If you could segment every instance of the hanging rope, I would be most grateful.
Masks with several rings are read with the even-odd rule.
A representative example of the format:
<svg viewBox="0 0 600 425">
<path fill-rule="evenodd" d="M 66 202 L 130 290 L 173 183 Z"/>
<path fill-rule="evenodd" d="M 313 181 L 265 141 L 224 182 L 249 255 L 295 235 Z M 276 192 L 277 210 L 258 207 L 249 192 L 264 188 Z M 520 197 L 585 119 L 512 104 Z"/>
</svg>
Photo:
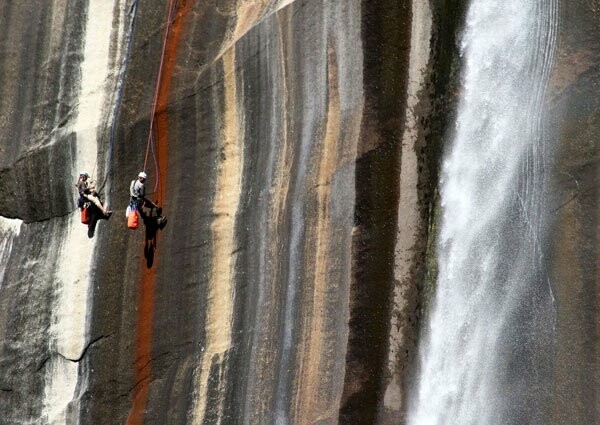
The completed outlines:
<svg viewBox="0 0 600 425">
<path fill-rule="evenodd" d="M 158 164 L 157 157 L 154 146 L 154 138 L 152 135 L 151 141 L 151 145 L 153 158 L 154 160 L 155 170 L 157 170 L 158 170 Z M 158 188 L 159 179 L 159 175 L 158 171 L 157 172 L 157 177 L 155 181 L 154 193 L 156 193 Z M 161 184 L 161 191 L 162 189 L 162 182 Z"/>
<path fill-rule="evenodd" d="M 124 85 L 124 79 L 125 73 L 128 67 L 129 60 L 135 25 L 135 19 L 137 15 L 138 0 L 134 0 L 130 8 L 129 15 L 130 15 L 128 39 L 126 49 L 121 66 L 118 79 L 118 85 L 114 109 L 112 119 L 109 146 L 108 167 L 102 184 L 98 191 L 102 191 L 112 171 L 112 162 L 115 138 L 116 130 L 116 124 L 119 116 L 123 93 Z"/>
<path fill-rule="evenodd" d="M 145 172 L 147 165 L 148 155 L 151 147 L 154 159 L 156 172 L 155 187 L 154 191 L 156 192 L 158 185 L 160 173 L 154 145 L 154 138 L 153 134 L 154 128 L 154 121 L 160 86 L 161 79 L 168 36 L 177 2 L 174 0 L 170 0 L 170 3 L 167 23 L 164 36 L 160 64 L 156 82 L 156 86 L 149 128 L 147 145 L 143 169 Z"/>
</svg>

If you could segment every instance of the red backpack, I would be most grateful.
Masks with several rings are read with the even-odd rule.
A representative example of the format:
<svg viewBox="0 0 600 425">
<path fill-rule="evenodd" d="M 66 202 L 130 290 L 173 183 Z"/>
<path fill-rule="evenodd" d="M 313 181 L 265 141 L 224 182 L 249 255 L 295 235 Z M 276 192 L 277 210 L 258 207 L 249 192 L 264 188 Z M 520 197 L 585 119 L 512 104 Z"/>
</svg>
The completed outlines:
<svg viewBox="0 0 600 425">
<path fill-rule="evenodd" d="M 89 208 L 85 207 L 81 209 L 81 220 L 82 224 L 89 224 L 90 222 L 91 217 L 90 216 Z"/>
</svg>

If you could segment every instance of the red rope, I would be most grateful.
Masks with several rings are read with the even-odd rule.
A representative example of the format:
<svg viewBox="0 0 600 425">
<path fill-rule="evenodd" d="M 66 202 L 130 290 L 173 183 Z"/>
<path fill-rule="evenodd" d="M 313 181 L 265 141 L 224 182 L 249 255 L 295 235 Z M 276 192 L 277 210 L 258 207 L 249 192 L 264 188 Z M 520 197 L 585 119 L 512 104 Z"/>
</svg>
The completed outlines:
<svg viewBox="0 0 600 425">
<path fill-rule="evenodd" d="M 153 124 L 156 111 L 156 107 L 159 91 L 166 46 L 169 30 L 171 25 L 172 19 L 174 0 L 170 0 L 170 4 L 168 17 L 168 21 L 166 26 L 162 49 L 160 65 L 156 83 L 156 87 L 151 117 L 148 136 L 147 146 L 143 169 L 145 172 L 146 168 L 147 162 L 150 145 L 152 140 Z M 158 177 L 158 168 L 156 171 Z"/>
</svg>

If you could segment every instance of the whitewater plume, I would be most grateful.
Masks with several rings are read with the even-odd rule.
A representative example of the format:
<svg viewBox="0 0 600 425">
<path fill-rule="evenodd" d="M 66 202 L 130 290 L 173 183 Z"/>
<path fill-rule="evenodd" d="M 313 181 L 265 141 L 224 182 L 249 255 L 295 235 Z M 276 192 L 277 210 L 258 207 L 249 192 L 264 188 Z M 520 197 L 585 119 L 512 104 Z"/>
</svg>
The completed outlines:
<svg viewBox="0 0 600 425">
<path fill-rule="evenodd" d="M 542 102 L 553 57 L 558 2 L 537 0 L 522 1 L 473 0 L 468 11 L 461 47 L 464 65 L 457 119 L 451 144 L 443 160 L 441 183 L 442 218 L 438 244 L 439 272 L 436 291 L 420 351 L 420 374 L 409 417 L 410 425 L 443 424 L 491 424 L 538 423 L 544 409 L 544 383 L 546 379 L 553 328 L 553 298 L 551 288 L 543 271 L 544 228 L 543 211 L 545 171 L 549 148 L 541 126 L 543 117 Z"/>
</svg>

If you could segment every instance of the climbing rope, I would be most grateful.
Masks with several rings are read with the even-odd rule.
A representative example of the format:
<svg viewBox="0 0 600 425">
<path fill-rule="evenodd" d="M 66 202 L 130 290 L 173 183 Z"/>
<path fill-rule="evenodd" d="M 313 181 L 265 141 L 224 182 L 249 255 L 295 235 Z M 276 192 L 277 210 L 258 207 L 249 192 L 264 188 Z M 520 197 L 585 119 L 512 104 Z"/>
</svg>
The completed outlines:
<svg viewBox="0 0 600 425">
<path fill-rule="evenodd" d="M 145 171 L 147 166 L 148 156 L 150 149 L 152 149 L 156 172 L 155 186 L 154 191 L 156 192 L 158 186 L 160 173 L 154 144 L 154 120 L 156 112 L 156 108 L 160 87 L 167 41 L 169 32 L 176 8 L 177 0 L 170 0 L 170 3 L 167 23 L 164 36 L 159 69 L 156 82 L 156 86 L 149 126 L 148 138 L 146 151 L 143 170 Z"/>
<path fill-rule="evenodd" d="M 130 8 L 129 14 L 130 16 L 128 37 L 127 46 L 123 59 L 119 73 L 115 105 L 113 112 L 110 137 L 109 142 L 109 146 L 108 167 L 102 184 L 98 191 L 100 192 L 104 187 L 112 171 L 112 162 L 114 147 L 117 120 L 119 116 L 123 93 L 124 85 L 124 79 L 125 73 L 128 67 L 129 60 L 135 25 L 135 19 L 137 15 L 138 0 L 134 0 Z"/>
<path fill-rule="evenodd" d="M 151 146 L 153 158 L 154 160 L 155 170 L 157 170 L 157 177 L 155 181 L 154 193 L 157 193 L 157 191 L 159 180 L 158 165 L 157 156 L 155 150 L 154 136 L 152 134 L 151 142 Z M 162 191 L 162 181 L 161 183 L 161 193 Z"/>
</svg>

